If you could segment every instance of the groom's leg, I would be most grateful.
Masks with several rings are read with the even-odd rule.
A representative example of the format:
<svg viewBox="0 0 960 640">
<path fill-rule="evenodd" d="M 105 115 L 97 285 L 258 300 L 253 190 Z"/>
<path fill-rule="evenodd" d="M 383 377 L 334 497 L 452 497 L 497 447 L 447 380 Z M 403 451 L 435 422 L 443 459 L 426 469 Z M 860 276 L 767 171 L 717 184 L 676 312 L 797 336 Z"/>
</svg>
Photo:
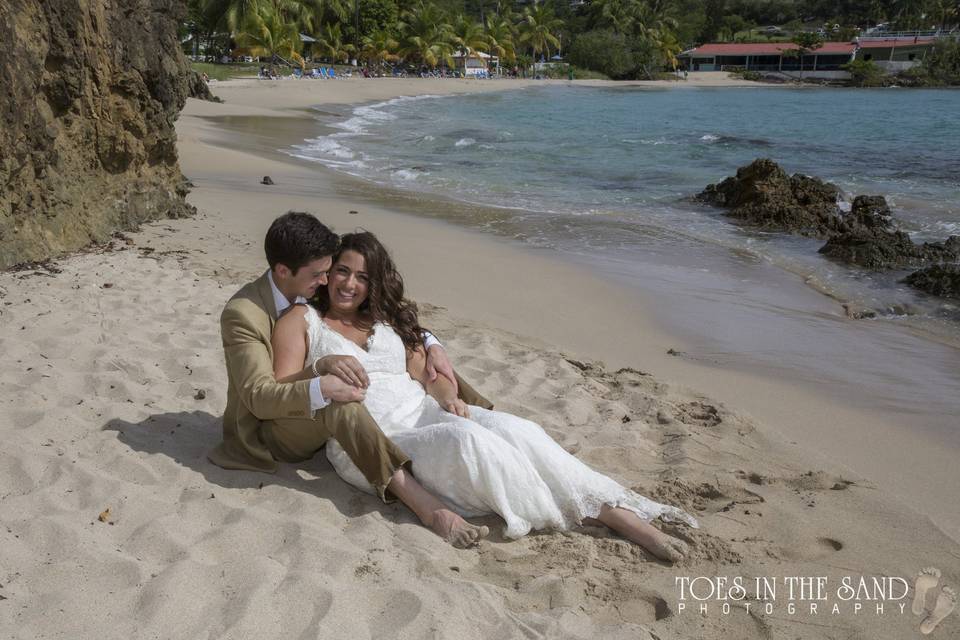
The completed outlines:
<svg viewBox="0 0 960 640">
<path fill-rule="evenodd" d="M 469 384 L 455 372 L 454 372 L 458 385 L 458 395 L 462 401 L 469 405 L 478 406 L 489 410 L 493 408 L 493 404 L 479 393 Z"/>
<path fill-rule="evenodd" d="M 295 462 L 311 459 L 330 437 L 336 440 L 385 502 L 389 497 L 386 488 L 398 469 L 405 466 L 409 469 L 410 460 L 382 431 L 364 406 L 359 402 L 344 403 L 334 402 L 318 411 L 313 419 L 280 419 L 264 423 L 262 427 L 265 442 L 277 459 L 288 462 Z"/>
</svg>

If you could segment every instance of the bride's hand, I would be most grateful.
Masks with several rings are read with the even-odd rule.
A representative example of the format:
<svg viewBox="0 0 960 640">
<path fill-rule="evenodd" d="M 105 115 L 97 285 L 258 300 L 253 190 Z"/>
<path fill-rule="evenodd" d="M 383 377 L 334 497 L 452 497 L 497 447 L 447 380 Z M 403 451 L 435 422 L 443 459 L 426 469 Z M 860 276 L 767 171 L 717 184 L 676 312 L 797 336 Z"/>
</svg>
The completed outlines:
<svg viewBox="0 0 960 640">
<path fill-rule="evenodd" d="M 320 375 L 334 375 L 347 384 L 366 389 L 369 385 L 369 379 L 362 365 L 355 357 L 347 355 L 328 355 L 315 362 L 314 371 Z"/>
<path fill-rule="evenodd" d="M 448 412 L 464 418 L 469 418 L 469 413 L 468 406 L 463 401 L 456 397 L 441 404 L 442 408 Z"/>
</svg>

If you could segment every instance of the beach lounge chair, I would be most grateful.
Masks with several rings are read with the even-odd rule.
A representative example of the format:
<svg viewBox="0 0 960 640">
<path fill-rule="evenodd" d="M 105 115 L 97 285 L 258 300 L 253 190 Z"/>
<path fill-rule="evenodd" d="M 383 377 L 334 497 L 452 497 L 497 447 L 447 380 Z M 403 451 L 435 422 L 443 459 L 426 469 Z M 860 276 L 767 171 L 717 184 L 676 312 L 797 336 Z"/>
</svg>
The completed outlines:
<svg viewBox="0 0 960 640">
<path fill-rule="evenodd" d="M 332 67 L 328 69 L 328 76 L 332 79 L 337 79 L 337 76 L 334 68 Z"/>
</svg>

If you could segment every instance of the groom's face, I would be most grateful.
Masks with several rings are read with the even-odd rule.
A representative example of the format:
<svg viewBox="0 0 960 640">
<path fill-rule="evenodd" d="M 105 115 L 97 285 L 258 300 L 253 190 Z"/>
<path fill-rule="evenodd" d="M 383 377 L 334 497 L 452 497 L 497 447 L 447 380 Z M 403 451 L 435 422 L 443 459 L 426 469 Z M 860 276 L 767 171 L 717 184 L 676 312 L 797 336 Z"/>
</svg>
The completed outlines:
<svg viewBox="0 0 960 640">
<path fill-rule="evenodd" d="M 278 288 L 291 300 L 299 296 L 309 299 L 313 297 L 319 287 L 327 285 L 327 276 L 332 264 L 332 256 L 327 256 L 313 261 L 301 267 L 295 274 L 284 265 L 278 265 L 276 277 Z"/>
</svg>

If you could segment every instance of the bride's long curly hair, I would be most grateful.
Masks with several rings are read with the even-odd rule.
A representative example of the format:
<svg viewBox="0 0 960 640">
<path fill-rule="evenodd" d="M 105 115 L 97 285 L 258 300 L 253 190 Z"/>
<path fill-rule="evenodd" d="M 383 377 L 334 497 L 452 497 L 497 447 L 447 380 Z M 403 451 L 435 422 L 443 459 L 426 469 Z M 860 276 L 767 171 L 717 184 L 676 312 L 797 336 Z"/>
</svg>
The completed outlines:
<svg viewBox="0 0 960 640">
<path fill-rule="evenodd" d="M 356 232 L 341 236 L 340 249 L 333 258 L 334 264 L 345 251 L 354 251 L 363 256 L 368 279 L 368 295 L 358 308 L 364 319 L 372 325 L 377 322 L 382 322 L 391 326 L 401 338 L 406 347 L 413 349 L 422 346 L 422 335 L 424 330 L 419 324 L 416 304 L 404 298 L 404 287 L 403 280 L 387 250 L 371 232 Z M 311 301 L 324 315 L 330 308 L 328 287 L 319 287 L 315 298 Z"/>
</svg>

